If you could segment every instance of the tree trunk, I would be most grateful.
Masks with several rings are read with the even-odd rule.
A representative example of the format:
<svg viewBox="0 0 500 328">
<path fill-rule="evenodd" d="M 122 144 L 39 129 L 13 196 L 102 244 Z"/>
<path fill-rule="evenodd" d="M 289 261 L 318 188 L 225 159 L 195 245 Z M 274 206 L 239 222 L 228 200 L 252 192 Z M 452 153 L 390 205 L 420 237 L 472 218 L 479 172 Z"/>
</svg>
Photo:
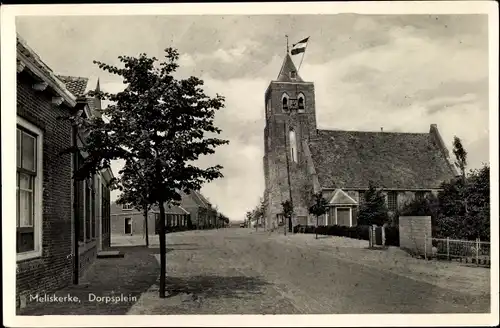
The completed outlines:
<svg viewBox="0 0 500 328">
<path fill-rule="evenodd" d="M 145 239 L 146 247 L 149 247 L 149 240 L 148 223 L 148 208 L 146 207 L 144 211 L 145 223 Z"/>
<path fill-rule="evenodd" d="M 165 211 L 163 202 L 160 202 L 159 205 L 160 212 L 159 227 L 159 232 L 160 254 L 160 281 L 159 298 L 165 298 L 166 276 L 166 242 L 165 219 Z"/>
</svg>

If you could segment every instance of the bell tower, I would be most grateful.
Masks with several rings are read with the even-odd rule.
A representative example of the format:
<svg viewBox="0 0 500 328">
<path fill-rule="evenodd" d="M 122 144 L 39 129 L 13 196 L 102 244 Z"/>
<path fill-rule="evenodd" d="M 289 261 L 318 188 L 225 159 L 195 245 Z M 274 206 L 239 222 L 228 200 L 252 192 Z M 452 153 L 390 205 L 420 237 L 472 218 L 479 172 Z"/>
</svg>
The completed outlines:
<svg viewBox="0 0 500 328">
<path fill-rule="evenodd" d="M 307 177 L 307 165 L 304 153 L 303 143 L 315 137 L 317 133 L 314 86 L 313 82 L 305 82 L 299 74 L 295 65 L 287 52 L 277 78 L 270 83 L 265 93 L 265 111 L 266 125 L 264 131 L 265 152 L 264 161 L 266 213 L 265 218 L 266 229 L 275 229 L 282 220 L 282 202 L 291 199 L 294 206 L 294 219 L 291 225 L 300 224 L 302 220 L 308 216 L 308 209 L 307 202 L 304 198 L 303 186 Z M 283 222 L 288 228 L 289 222 Z"/>
</svg>

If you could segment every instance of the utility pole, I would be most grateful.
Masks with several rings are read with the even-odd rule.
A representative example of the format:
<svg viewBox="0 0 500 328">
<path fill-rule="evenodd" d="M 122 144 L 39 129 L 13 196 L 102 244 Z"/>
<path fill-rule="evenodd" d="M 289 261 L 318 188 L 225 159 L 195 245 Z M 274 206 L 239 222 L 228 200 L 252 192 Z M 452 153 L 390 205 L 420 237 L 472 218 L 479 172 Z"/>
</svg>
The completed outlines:
<svg viewBox="0 0 500 328">
<path fill-rule="evenodd" d="M 291 185 L 290 172 L 290 168 L 288 152 L 287 139 L 287 135 L 286 122 L 284 122 L 284 128 L 285 148 L 286 159 L 287 173 L 287 177 L 289 193 L 289 197 L 292 209 L 293 209 L 292 189 Z M 288 227 L 285 226 L 285 236 L 286 234 L 287 227 L 290 231 L 291 222 L 291 218 L 290 216 L 287 223 Z"/>
</svg>

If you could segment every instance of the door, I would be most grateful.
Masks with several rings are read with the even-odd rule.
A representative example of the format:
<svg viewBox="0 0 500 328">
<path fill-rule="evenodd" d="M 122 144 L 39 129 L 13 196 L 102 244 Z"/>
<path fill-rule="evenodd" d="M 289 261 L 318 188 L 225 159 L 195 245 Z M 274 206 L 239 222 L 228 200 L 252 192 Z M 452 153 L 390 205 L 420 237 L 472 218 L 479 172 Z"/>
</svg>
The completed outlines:
<svg viewBox="0 0 500 328">
<path fill-rule="evenodd" d="M 130 218 L 125 218 L 125 234 L 131 234 L 132 232 L 132 219 Z"/>
<path fill-rule="evenodd" d="M 351 209 L 349 208 L 337 208 L 337 221 L 339 226 L 350 226 L 350 221 Z"/>
</svg>

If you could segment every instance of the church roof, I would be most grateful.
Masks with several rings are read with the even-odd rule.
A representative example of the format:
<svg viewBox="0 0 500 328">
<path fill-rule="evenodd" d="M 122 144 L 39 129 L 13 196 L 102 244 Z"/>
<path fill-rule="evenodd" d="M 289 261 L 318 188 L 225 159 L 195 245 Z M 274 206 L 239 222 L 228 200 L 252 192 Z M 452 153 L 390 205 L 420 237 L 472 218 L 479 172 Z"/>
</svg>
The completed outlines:
<svg viewBox="0 0 500 328">
<path fill-rule="evenodd" d="M 346 193 L 341 189 L 336 189 L 333 194 L 329 202 L 329 204 L 336 205 L 357 205 L 358 203 Z"/>
<path fill-rule="evenodd" d="M 318 130 L 317 136 L 309 142 L 310 151 L 319 182 L 322 188 L 356 188 L 363 189 L 368 187 L 370 180 L 381 187 L 389 189 L 432 189 L 439 188 L 442 182 L 454 177 L 453 170 L 439 145 L 435 141 L 431 133 L 362 132 L 354 131 Z"/>
<path fill-rule="evenodd" d="M 297 69 L 291 58 L 289 54 L 287 53 L 285 58 L 284 59 L 281 69 L 276 81 L 281 82 L 304 82 L 300 76 L 298 74 Z M 296 77 L 293 81 L 290 76 L 290 72 L 292 72 L 292 71 L 296 72 Z"/>
</svg>

